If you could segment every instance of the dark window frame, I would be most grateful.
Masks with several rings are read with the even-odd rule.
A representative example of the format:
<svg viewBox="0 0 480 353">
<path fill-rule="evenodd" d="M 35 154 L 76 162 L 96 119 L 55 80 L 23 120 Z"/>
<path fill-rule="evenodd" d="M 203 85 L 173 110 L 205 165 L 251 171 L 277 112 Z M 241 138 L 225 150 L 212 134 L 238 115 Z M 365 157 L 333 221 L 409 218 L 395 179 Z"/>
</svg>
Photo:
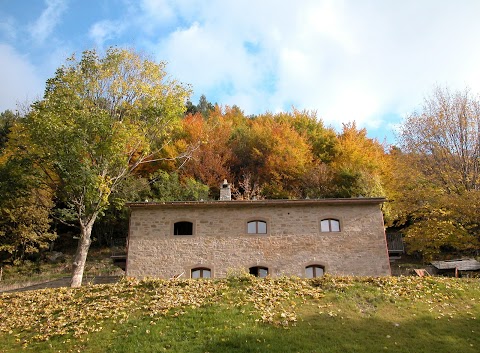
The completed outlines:
<svg viewBox="0 0 480 353">
<path fill-rule="evenodd" d="M 173 223 L 173 235 L 176 236 L 190 236 L 194 235 L 194 223 L 190 221 L 184 220 L 182 221 L 178 221 Z"/>
<path fill-rule="evenodd" d="M 254 276 L 257 277 L 262 278 L 267 277 L 270 273 L 269 268 L 265 266 L 253 266 L 249 268 L 249 273 Z M 266 275 L 262 275 L 261 271 L 266 271 Z"/>
<path fill-rule="evenodd" d="M 305 267 L 305 277 L 308 278 L 315 278 L 322 277 L 325 273 L 325 266 L 318 264 L 313 264 Z M 311 268 L 312 270 L 312 277 L 308 277 L 307 274 L 307 269 L 308 269 Z M 321 269 L 321 275 L 318 275 L 317 272 L 318 269 Z"/>
<path fill-rule="evenodd" d="M 210 268 L 206 267 L 195 267 L 190 270 L 190 278 L 194 278 L 193 275 L 193 274 L 195 271 L 199 271 L 199 277 L 195 277 L 195 279 L 200 278 L 212 278 L 212 272 L 213 272 Z M 209 272 L 209 276 L 207 277 L 204 276 L 204 272 L 207 271 Z"/>
<path fill-rule="evenodd" d="M 258 234 L 263 235 L 268 234 L 268 223 L 266 220 L 260 219 L 255 219 L 248 221 L 246 226 L 247 228 L 247 234 L 253 235 Z M 265 228 L 265 232 L 259 232 L 259 224 L 263 224 Z M 255 224 L 255 230 L 254 232 L 250 232 L 249 226 L 251 225 L 249 224 Z"/>
</svg>

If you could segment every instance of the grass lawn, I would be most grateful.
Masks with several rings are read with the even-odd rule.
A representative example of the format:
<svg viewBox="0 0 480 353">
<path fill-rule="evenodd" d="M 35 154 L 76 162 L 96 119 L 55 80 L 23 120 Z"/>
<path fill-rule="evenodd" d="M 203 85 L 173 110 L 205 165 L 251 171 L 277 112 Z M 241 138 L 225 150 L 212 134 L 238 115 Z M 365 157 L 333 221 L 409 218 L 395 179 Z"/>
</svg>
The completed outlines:
<svg viewBox="0 0 480 353">
<path fill-rule="evenodd" d="M 421 278 L 409 277 L 362 278 L 326 276 L 322 279 L 308 280 L 291 278 L 261 279 L 240 276 L 221 280 L 123 281 L 117 284 L 89 286 L 78 289 L 63 288 L 0 295 L 0 352 L 212 352 L 436 352 L 480 352 L 480 283 L 478 279 Z"/>
</svg>

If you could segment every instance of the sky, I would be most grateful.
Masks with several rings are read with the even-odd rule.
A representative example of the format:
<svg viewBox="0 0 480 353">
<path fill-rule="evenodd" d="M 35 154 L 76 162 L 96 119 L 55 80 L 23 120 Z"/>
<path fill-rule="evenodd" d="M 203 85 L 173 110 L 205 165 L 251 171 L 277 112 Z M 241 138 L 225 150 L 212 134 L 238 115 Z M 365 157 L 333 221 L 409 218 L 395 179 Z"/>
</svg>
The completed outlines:
<svg viewBox="0 0 480 353">
<path fill-rule="evenodd" d="M 395 143 L 395 130 L 407 115 L 421 110 L 424 99 L 438 86 L 456 90 L 468 89 L 475 94 L 480 93 L 480 20 L 480 0 L 192 0 L 0 0 L 0 111 L 13 110 L 42 98 L 46 80 L 74 53 L 78 55 L 87 48 L 102 51 L 111 46 L 133 49 L 138 52 L 167 63 L 166 71 L 173 78 L 191 85 L 193 89 L 192 102 L 196 104 L 203 93 L 210 102 L 225 106 L 237 105 L 248 115 L 297 109 L 315 111 L 324 124 L 340 131 L 343 123 L 355 121 L 358 127 L 366 128 L 369 136 L 388 143 Z"/>
</svg>

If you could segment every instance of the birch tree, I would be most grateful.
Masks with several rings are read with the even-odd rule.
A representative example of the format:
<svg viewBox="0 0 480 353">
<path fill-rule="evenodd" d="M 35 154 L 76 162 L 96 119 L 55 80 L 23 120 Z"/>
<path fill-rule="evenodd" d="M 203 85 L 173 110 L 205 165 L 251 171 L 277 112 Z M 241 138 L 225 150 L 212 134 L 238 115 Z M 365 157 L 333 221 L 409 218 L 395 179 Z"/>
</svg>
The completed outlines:
<svg viewBox="0 0 480 353">
<path fill-rule="evenodd" d="M 55 185 L 57 198 L 65 205 L 62 215 L 63 221 L 73 221 L 81 229 L 73 264 L 71 287 L 81 286 L 86 259 L 91 242 L 91 234 L 94 223 L 108 205 L 109 197 L 139 165 L 163 158 L 180 156 L 165 156 L 162 152 L 170 142 L 172 134 L 181 126 L 181 120 L 190 91 L 188 86 L 168 78 L 164 62 L 157 63 L 130 50 L 109 48 L 102 57 L 95 50 L 84 51 L 79 61 L 74 55 L 56 71 L 55 76 L 47 81 L 44 98 L 34 103 L 25 121 L 25 130 L 29 137 L 30 145 L 25 147 L 42 168 L 48 179 Z"/>
</svg>

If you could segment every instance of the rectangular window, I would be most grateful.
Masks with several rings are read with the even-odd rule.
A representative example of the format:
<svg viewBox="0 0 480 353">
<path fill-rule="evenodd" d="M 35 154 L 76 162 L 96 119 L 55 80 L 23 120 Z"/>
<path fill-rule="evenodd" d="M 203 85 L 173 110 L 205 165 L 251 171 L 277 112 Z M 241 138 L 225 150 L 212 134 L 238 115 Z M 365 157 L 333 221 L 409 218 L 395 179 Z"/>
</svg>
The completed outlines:
<svg viewBox="0 0 480 353">
<path fill-rule="evenodd" d="M 258 233 L 263 234 L 267 233 L 267 224 L 264 222 L 259 222 L 257 223 Z"/>
<path fill-rule="evenodd" d="M 332 220 L 331 220 L 330 224 L 330 228 L 332 232 L 339 232 L 340 230 L 340 223 L 338 221 Z"/>
<path fill-rule="evenodd" d="M 180 221 L 182 222 L 178 222 L 174 223 L 174 235 L 193 235 L 193 224 L 192 222 L 184 221 Z"/>
<path fill-rule="evenodd" d="M 264 221 L 259 220 L 255 220 L 247 223 L 247 233 L 250 234 L 267 234 L 267 223 Z"/>
<path fill-rule="evenodd" d="M 330 230 L 329 224 L 329 220 L 322 220 L 321 223 L 321 232 L 329 232 Z"/>
<path fill-rule="evenodd" d="M 320 225 L 321 232 L 340 232 L 340 224 L 339 220 L 335 219 L 322 219 Z"/>
</svg>

